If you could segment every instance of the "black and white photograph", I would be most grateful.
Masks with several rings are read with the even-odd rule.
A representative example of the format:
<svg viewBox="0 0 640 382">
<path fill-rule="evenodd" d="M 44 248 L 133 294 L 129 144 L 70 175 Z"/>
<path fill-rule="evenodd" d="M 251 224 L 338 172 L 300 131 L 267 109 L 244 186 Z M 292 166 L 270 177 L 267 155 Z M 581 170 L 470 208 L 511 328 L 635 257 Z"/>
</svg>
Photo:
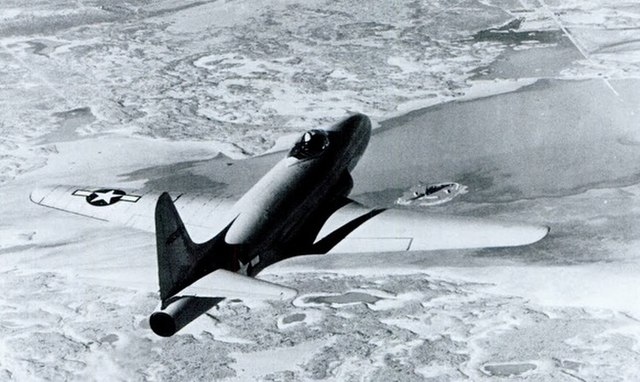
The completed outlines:
<svg viewBox="0 0 640 382">
<path fill-rule="evenodd" d="M 640 381 L 640 1 L 628 0 L 4 0 L 0 2 L 0 381 L 373 381 Z"/>
</svg>

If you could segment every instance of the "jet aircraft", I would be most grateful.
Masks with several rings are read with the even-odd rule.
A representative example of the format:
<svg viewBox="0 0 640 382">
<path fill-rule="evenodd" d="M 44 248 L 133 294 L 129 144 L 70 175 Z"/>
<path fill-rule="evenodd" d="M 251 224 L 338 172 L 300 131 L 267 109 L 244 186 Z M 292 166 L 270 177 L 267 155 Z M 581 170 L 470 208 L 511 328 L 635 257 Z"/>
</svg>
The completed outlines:
<svg viewBox="0 0 640 382">
<path fill-rule="evenodd" d="M 97 219 L 116 222 L 155 233 L 160 304 L 149 320 L 151 329 L 160 336 L 170 336 L 225 298 L 255 297 L 269 299 L 290 298 L 296 295 L 295 289 L 255 278 L 265 267 L 294 256 L 334 253 L 420 251 L 445 249 L 518 246 L 537 242 L 548 233 L 549 227 L 510 223 L 466 217 L 440 216 L 404 209 L 369 208 L 348 198 L 353 185 L 351 173 L 366 149 L 371 133 L 371 121 L 364 115 L 356 114 L 328 128 L 311 130 L 304 133 L 284 157 L 238 200 L 202 195 L 179 194 L 173 197 L 166 192 L 126 192 L 120 189 L 65 186 L 40 187 L 31 193 L 31 200 L 37 204 Z M 214 237 L 199 243 L 191 237 L 209 237 L 213 233 Z"/>
</svg>

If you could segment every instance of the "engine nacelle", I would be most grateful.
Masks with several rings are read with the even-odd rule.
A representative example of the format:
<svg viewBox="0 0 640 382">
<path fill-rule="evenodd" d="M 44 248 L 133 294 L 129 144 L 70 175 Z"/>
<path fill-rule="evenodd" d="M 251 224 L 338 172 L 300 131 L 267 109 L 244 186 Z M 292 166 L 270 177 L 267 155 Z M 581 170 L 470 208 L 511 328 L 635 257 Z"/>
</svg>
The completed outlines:
<svg viewBox="0 0 640 382">
<path fill-rule="evenodd" d="M 173 335 L 199 316 L 203 314 L 223 300 L 223 298 L 184 296 L 174 296 L 164 303 L 165 307 L 160 306 L 149 316 L 149 324 L 154 333 L 160 336 L 169 337 Z"/>
</svg>

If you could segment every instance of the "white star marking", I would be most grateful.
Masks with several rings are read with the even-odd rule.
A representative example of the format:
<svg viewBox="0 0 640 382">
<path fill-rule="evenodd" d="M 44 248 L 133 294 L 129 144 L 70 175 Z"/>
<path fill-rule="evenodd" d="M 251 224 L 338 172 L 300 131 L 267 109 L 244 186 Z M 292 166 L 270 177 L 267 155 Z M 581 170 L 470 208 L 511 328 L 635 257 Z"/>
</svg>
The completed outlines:
<svg viewBox="0 0 640 382">
<path fill-rule="evenodd" d="M 114 195 L 114 189 L 109 191 L 105 193 L 99 192 L 95 192 L 93 193 L 97 196 L 92 200 L 92 202 L 96 202 L 100 200 L 104 201 L 107 204 L 111 204 L 111 200 L 120 195 Z"/>
</svg>

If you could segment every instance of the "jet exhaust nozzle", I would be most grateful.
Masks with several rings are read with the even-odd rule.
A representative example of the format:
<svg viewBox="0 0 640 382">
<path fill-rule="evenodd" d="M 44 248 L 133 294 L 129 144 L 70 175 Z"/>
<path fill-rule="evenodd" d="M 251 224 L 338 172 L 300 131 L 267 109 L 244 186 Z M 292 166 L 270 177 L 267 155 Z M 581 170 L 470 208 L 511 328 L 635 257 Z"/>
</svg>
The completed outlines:
<svg viewBox="0 0 640 382">
<path fill-rule="evenodd" d="M 223 298 L 184 296 L 171 297 L 163 310 L 161 307 L 151 314 L 149 318 L 149 324 L 154 333 L 163 337 L 169 337 L 173 335 L 198 317 L 203 314 L 223 300 Z"/>
</svg>

